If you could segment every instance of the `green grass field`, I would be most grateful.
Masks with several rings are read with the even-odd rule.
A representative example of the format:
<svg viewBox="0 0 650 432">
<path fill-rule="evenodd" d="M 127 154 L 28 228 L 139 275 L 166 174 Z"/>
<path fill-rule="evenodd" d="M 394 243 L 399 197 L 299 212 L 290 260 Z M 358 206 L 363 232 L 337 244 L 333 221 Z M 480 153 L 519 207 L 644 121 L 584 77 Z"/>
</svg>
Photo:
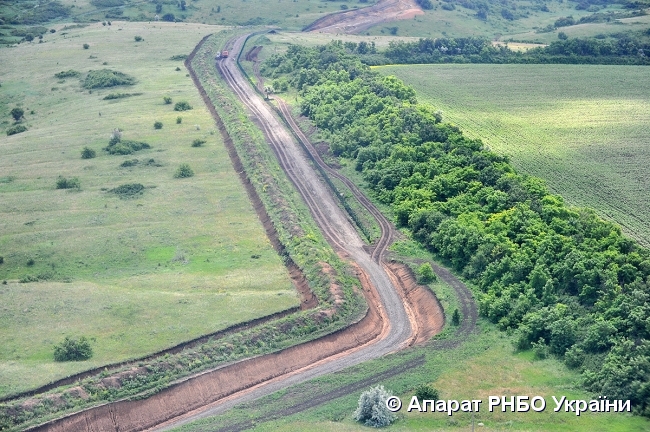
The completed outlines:
<svg viewBox="0 0 650 432">
<path fill-rule="evenodd" d="M 0 51 L 0 119 L 0 254 L 5 260 L 0 266 L 0 301 L 0 395 L 21 391 L 94 366 L 140 356 L 243 321 L 298 305 L 298 300 L 283 264 L 270 244 L 227 155 L 220 136 L 181 61 L 170 61 L 171 56 L 189 53 L 203 36 L 220 29 L 196 24 L 157 24 L 113 22 L 111 27 L 94 24 L 82 29 L 61 30 L 45 38 L 45 44 L 30 43 Z M 79 78 L 56 79 L 53 74 L 71 69 L 83 72 L 109 67 L 137 78 L 136 85 L 89 91 L 82 89 Z M 66 335 L 94 337 L 95 356 L 87 362 L 54 363 L 51 348 Z M 123 138 L 147 142 L 153 148 L 124 156 L 110 155 L 103 150 L 114 128 L 123 129 Z M 23 107 L 29 131 L 6 137 L 5 130 L 13 124 L 8 111 L 15 106 Z M 124 200 L 108 191 L 127 182 L 146 186 L 141 196 Z M 81 190 L 56 190 L 57 176 L 80 178 Z M 192 104 L 193 110 L 178 112 L 163 102 L 163 95 Z M 177 180 L 173 174 L 181 163 L 189 163 L 196 176 Z M 125 99 L 103 100 L 108 93 L 142 93 Z M 96 151 L 97 158 L 81 160 L 81 151 L 86 145 Z M 190 145 L 195 138 L 207 141 L 201 148 Z M 137 159 L 139 163 L 131 167 L 121 167 L 122 162 Z M 19 283 L 27 277 L 40 278 L 39 282 Z M 153 129 L 155 120 L 163 123 L 162 130 Z M 145 38 L 136 44 L 135 35 Z"/>
<path fill-rule="evenodd" d="M 414 87 L 420 99 L 442 110 L 445 120 L 458 125 L 468 136 L 481 139 L 495 151 L 510 156 L 515 166 L 524 172 L 545 179 L 552 190 L 566 198 L 570 204 L 596 208 L 601 216 L 620 223 L 627 233 L 646 245 L 650 244 L 650 207 L 647 199 L 650 183 L 647 173 L 650 151 L 647 144 L 650 137 L 650 70 L 643 67 L 625 66 L 553 65 L 423 65 L 384 67 L 376 69 L 384 74 L 394 74 Z"/>
</svg>

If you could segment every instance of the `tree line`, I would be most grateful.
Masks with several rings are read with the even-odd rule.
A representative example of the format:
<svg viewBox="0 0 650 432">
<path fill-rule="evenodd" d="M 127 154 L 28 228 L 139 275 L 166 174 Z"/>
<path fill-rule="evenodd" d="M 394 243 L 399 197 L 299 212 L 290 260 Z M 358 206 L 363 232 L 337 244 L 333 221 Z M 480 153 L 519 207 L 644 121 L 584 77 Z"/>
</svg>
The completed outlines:
<svg viewBox="0 0 650 432">
<path fill-rule="evenodd" d="M 650 44 L 630 34 L 614 40 L 591 38 L 574 38 L 556 41 L 546 46 L 535 47 L 526 51 L 514 51 L 503 45 L 494 46 L 490 40 L 478 37 L 450 38 L 422 38 L 417 41 L 392 41 L 386 49 L 380 52 L 363 54 L 360 59 L 368 65 L 396 64 L 455 63 L 494 63 L 498 64 L 513 63 L 591 64 L 619 64 L 646 65 L 650 64 Z M 355 53 L 354 49 L 348 52 Z"/>
<path fill-rule="evenodd" d="M 417 102 L 415 91 L 397 78 L 374 73 L 339 41 L 315 48 L 291 46 L 286 54 L 272 56 L 263 66 L 265 75 L 285 78 L 301 95 L 300 110 L 324 133 L 334 155 L 352 161 L 378 199 L 392 209 L 398 225 L 409 229 L 413 237 L 474 285 L 481 313 L 503 330 L 515 332 L 518 349 L 533 349 L 540 355 L 551 353 L 582 373 L 584 387 L 595 394 L 630 401 L 638 414 L 649 415 L 650 389 L 650 251 L 623 236 L 619 227 L 598 217 L 592 209 L 568 207 L 559 195 L 551 194 L 542 180 L 516 172 L 506 157 L 489 151 L 480 140 L 468 139 L 457 127 L 443 122 L 441 114 L 432 106 Z M 472 39 L 456 47 L 478 49 Z"/>
</svg>

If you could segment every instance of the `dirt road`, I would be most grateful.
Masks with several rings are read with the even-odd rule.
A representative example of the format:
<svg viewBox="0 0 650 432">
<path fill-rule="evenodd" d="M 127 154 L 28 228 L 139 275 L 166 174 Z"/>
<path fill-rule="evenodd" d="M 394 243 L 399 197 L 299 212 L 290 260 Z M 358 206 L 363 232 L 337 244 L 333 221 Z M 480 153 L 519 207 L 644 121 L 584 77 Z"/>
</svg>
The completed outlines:
<svg viewBox="0 0 650 432">
<path fill-rule="evenodd" d="M 316 21 L 302 30 L 305 31 L 346 34 L 357 34 L 373 26 L 381 23 L 408 19 L 412 19 L 416 16 L 425 14 L 414 0 L 381 0 L 374 5 L 364 8 L 343 12 L 328 15 Z"/>
</svg>

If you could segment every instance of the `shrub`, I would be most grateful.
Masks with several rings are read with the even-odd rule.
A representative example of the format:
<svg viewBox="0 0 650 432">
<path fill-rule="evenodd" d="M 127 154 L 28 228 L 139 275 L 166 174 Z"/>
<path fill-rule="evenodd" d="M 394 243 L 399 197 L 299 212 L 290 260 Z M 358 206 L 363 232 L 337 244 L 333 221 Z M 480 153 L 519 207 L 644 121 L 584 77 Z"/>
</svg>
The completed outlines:
<svg viewBox="0 0 650 432">
<path fill-rule="evenodd" d="M 34 265 L 35 264 L 35 260 L 31 258 L 26 262 L 26 265 L 30 267 Z"/>
<path fill-rule="evenodd" d="M 83 49 L 89 49 L 90 45 L 86 43 L 83 44 Z"/>
<path fill-rule="evenodd" d="M 561 40 L 566 40 L 568 39 L 568 35 L 564 32 L 559 32 L 558 34 L 558 38 Z"/>
<path fill-rule="evenodd" d="M 102 88 L 124 85 L 132 85 L 136 82 L 135 78 L 129 76 L 121 72 L 108 69 L 104 69 L 98 70 L 89 71 L 83 83 L 83 87 L 87 89 Z"/>
<path fill-rule="evenodd" d="M 185 54 L 180 54 L 178 55 L 174 55 L 170 57 L 170 60 L 177 61 L 182 61 L 186 60 L 188 56 Z"/>
<path fill-rule="evenodd" d="M 131 167 L 136 165 L 140 162 L 139 161 L 138 159 L 134 159 L 130 160 L 125 160 L 121 165 L 120 163 L 120 167 Z"/>
<path fill-rule="evenodd" d="M 420 402 L 424 400 L 438 400 L 439 396 L 438 390 L 429 384 L 422 384 L 417 387 L 415 391 L 415 395 Z"/>
<path fill-rule="evenodd" d="M 180 67 L 176 67 L 175 71 L 181 71 Z"/>
<path fill-rule="evenodd" d="M 68 179 L 64 177 L 60 176 L 57 178 L 56 185 L 56 189 L 80 189 L 80 182 L 78 178 L 76 177 L 69 179 Z"/>
<path fill-rule="evenodd" d="M 13 117 L 15 121 L 19 121 L 23 116 L 24 115 L 24 111 L 22 108 L 16 107 L 10 111 L 11 116 Z"/>
<path fill-rule="evenodd" d="M 0 256 L 0 264 L 3 264 L 4 262 L 4 257 L 2 256 Z"/>
<path fill-rule="evenodd" d="M 436 280 L 436 276 L 430 264 L 431 263 L 423 263 L 417 270 L 418 282 L 420 283 L 427 284 L 432 282 Z"/>
<path fill-rule="evenodd" d="M 188 178 L 194 176 L 194 172 L 193 171 L 188 164 L 184 163 L 179 166 L 174 175 L 175 178 Z"/>
<path fill-rule="evenodd" d="M 190 110 L 193 108 L 192 107 L 188 102 L 182 101 L 181 102 L 177 102 L 174 107 L 174 110 L 177 111 L 185 111 Z"/>
<path fill-rule="evenodd" d="M 77 77 L 81 75 L 81 73 L 77 71 L 71 69 L 67 71 L 62 71 L 54 75 L 56 78 L 61 79 L 68 78 Z"/>
<path fill-rule="evenodd" d="M 143 41 L 143 38 L 140 36 L 135 36 L 134 38 L 135 42 L 138 42 Z"/>
<path fill-rule="evenodd" d="M 109 94 L 102 99 L 105 100 L 112 100 L 125 98 L 133 96 L 138 96 L 143 94 L 141 93 L 111 93 Z"/>
<path fill-rule="evenodd" d="M 54 346 L 54 360 L 59 362 L 70 361 L 81 361 L 90 359 L 93 354 L 92 348 L 88 339 L 83 336 L 78 339 L 71 338 L 67 336 L 61 343 Z"/>
<path fill-rule="evenodd" d="M 205 141 L 207 140 L 199 139 L 195 139 L 192 143 L 192 147 L 200 147 L 207 142 Z"/>
<path fill-rule="evenodd" d="M 170 13 L 168 13 L 162 16 L 162 18 L 163 21 L 171 22 L 175 22 L 175 20 L 176 20 L 174 15 Z"/>
<path fill-rule="evenodd" d="M 163 125 L 163 123 L 159 121 L 156 121 L 154 124 L 154 128 L 157 129 L 162 129 Z"/>
<path fill-rule="evenodd" d="M 164 98 L 163 96 L 164 103 L 167 104 L 171 104 L 172 102 L 172 98 L 167 96 L 165 96 Z"/>
<path fill-rule="evenodd" d="M 459 309 L 455 309 L 452 315 L 452 325 L 456 326 L 460 325 L 460 314 L 458 310 Z"/>
<path fill-rule="evenodd" d="M 362 393 L 359 399 L 357 410 L 354 413 L 355 420 L 363 423 L 367 426 L 374 427 L 381 427 L 388 426 L 398 417 L 387 409 L 386 402 L 391 395 L 391 393 L 385 390 L 383 386 L 378 386 Z"/>
<path fill-rule="evenodd" d="M 11 127 L 7 129 L 6 133 L 7 135 L 8 136 L 16 134 L 21 133 L 28 130 L 27 127 L 21 124 L 19 124 Z"/>
<path fill-rule="evenodd" d="M 95 158 L 96 156 L 96 151 L 88 147 L 84 147 L 81 153 L 81 158 L 84 159 L 88 159 Z"/>
<path fill-rule="evenodd" d="M 125 199 L 133 198 L 139 195 L 142 195 L 145 188 L 142 184 L 138 183 L 132 183 L 128 184 L 124 184 L 110 190 L 107 192 L 113 193 L 119 196 L 120 198 Z"/>
<path fill-rule="evenodd" d="M 152 147 L 148 144 L 143 142 L 139 142 L 130 140 L 123 140 L 114 138 L 109 141 L 109 144 L 104 150 L 113 155 L 127 155 L 132 153 L 143 149 L 148 149 Z"/>
<path fill-rule="evenodd" d="M 176 119 L 176 124 L 181 124 L 182 122 L 182 117 L 178 116 Z"/>
</svg>

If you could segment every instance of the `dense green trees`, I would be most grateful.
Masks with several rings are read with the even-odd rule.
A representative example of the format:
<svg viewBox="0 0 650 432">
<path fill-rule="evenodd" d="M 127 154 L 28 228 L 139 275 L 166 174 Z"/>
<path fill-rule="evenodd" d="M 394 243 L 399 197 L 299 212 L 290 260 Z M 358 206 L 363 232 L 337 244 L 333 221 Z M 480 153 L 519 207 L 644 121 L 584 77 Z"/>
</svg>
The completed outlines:
<svg viewBox="0 0 650 432">
<path fill-rule="evenodd" d="M 620 399 L 630 399 L 637 413 L 649 414 L 650 391 L 650 318 L 650 252 L 622 235 L 619 227 L 598 217 L 592 210 L 567 207 L 560 196 L 550 194 L 542 180 L 517 173 L 505 157 L 492 153 L 478 140 L 467 139 L 458 128 L 441 122 L 441 116 L 433 107 L 418 103 L 414 91 L 395 78 L 380 76 L 362 65 L 340 41 L 316 48 L 290 47 L 287 54 L 272 57 L 264 66 L 265 73 L 276 78 L 284 77 L 301 92 L 301 112 L 310 118 L 326 137 L 335 155 L 351 160 L 381 202 L 391 206 L 398 224 L 409 229 L 415 238 L 475 285 L 481 313 L 502 329 L 516 332 L 519 348 L 552 353 L 583 372 L 586 386 L 594 393 Z M 469 38 L 460 49 L 480 48 Z"/>
</svg>

